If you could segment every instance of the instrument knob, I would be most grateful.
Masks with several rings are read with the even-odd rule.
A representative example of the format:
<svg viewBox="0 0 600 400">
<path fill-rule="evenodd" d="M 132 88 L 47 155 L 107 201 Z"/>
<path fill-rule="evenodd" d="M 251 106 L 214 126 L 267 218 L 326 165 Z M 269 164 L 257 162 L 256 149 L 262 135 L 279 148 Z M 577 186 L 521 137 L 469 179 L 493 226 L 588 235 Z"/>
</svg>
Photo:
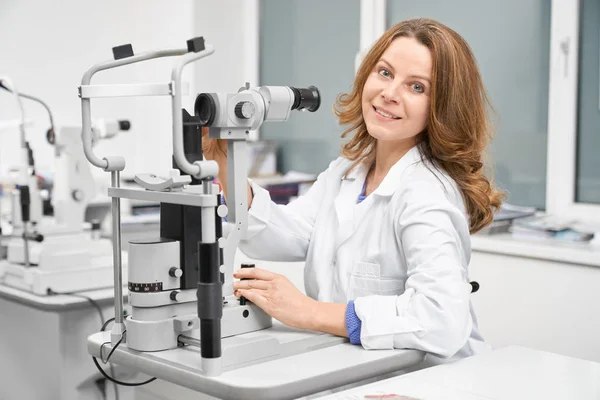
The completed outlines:
<svg viewBox="0 0 600 400">
<path fill-rule="evenodd" d="M 175 267 L 171 267 L 169 271 L 169 275 L 172 277 L 179 278 L 183 275 L 183 271 L 179 268 Z"/>
<path fill-rule="evenodd" d="M 256 109 L 253 103 L 248 101 L 244 101 L 237 103 L 234 110 L 236 116 L 241 119 L 251 119 L 255 114 Z"/>
</svg>

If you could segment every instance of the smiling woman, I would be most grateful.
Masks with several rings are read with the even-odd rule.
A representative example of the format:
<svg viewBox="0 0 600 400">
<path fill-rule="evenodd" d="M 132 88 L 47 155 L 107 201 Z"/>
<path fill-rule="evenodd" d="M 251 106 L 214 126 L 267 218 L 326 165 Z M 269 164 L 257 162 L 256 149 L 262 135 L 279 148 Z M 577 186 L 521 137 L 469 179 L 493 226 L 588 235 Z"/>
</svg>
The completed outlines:
<svg viewBox="0 0 600 400">
<path fill-rule="evenodd" d="M 366 187 L 377 186 L 390 166 L 381 166 L 381 159 L 395 159 L 417 144 L 421 153 L 433 166 L 442 168 L 455 180 L 462 192 L 470 219 L 470 229 L 473 234 L 492 222 L 494 210 L 500 206 L 503 194 L 493 188 L 484 174 L 483 153 L 493 135 L 488 115 L 489 103 L 476 61 L 469 46 L 460 35 L 437 21 L 426 19 L 417 19 L 399 23 L 390 29 L 376 42 L 359 69 L 352 92 L 339 96 L 335 111 L 342 125 L 351 125 L 341 136 L 355 135 L 343 148 L 343 155 L 356 163 L 365 162 L 375 165 L 372 178 L 375 183 Z"/>
<path fill-rule="evenodd" d="M 363 87 L 362 98 L 363 118 L 370 136 L 378 141 L 375 156 L 379 163 L 375 163 L 368 176 L 365 188 L 365 195 L 369 194 L 382 182 L 386 172 L 391 167 L 381 161 L 386 160 L 395 160 L 418 143 L 418 136 L 426 127 L 430 106 L 430 78 L 432 67 L 432 58 L 429 49 L 413 38 L 401 37 L 391 43 L 369 75 Z"/>
</svg>

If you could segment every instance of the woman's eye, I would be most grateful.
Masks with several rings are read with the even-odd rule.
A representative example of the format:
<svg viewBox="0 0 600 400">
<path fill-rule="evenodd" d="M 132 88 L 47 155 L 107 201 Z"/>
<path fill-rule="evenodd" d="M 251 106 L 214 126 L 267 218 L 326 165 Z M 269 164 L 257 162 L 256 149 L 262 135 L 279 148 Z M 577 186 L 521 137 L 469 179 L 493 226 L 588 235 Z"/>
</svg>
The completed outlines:
<svg viewBox="0 0 600 400">
<path fill-rule="evenodd" d="M 416 83 L 414 83 L 410 86 L 412 86 L 412 89 L 420 93 L 423 93 L 425 89 L 425 88 L 422 84 Z"/>
<path fill-rule="evenodd" d="M 378 72 L 379 72 L 379 74 L 385 77 L 389 77 L 391 76 L 390 72 L 386 69 L 384 68 L 380 68 Z"/>
</svg>

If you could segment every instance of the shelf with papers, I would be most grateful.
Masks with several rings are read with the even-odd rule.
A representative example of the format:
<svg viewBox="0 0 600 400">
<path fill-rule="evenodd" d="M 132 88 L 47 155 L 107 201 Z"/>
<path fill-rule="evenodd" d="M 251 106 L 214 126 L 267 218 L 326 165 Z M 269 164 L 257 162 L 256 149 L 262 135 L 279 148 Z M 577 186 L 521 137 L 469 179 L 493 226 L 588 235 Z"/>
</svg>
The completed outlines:
<svg viewBox="0 0 600 400">
<path fill-rule="evenodd" d="M 570 264 L 574 264 L 600 267 L 600 244 L 597 238 L 590 242 L 576 243 L 578 242 L 566 242 L 554 239 L 530 239 L 513 237 L 511 233 L 504 233 L 495 235 L 483 236 L 477 234 L 472 236 L 472 250 L 475 252 L 483 252 L 554 261 Z"/>
</svg>

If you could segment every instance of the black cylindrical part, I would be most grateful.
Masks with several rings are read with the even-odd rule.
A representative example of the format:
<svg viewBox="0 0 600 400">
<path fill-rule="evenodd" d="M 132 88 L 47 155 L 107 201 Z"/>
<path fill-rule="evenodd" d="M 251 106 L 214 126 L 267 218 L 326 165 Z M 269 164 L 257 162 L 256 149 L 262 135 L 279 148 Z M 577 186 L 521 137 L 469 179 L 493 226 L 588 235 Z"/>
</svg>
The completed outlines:
<svg viewBox="0 0 600 400">
<path fill-rule="evenodd" d="M 306 110 L 312 112 L 317 111 L 319 108 L 321 103 L 321 99 L 319 91 L 315 86 L 310 86 L 307 88 L 298 88 L 290 87 L 290 88 L 294 94 L 294 102 L 290 110 Z"/>
<path fill-rule="evenodd" d="M 241 296 L 239 300 L 241 306 L 242 305 L 246 305 L 247 301 L 247 300 L 245 297 Z M 255 266 L 255 264 L 243 264 L 242 263 L 241 268 L 254 268 Z M 243 278 L 240 280 L 248 280 L 248 278 Z"/>
<path fill-rule="evenodd" d="M 28 186 L 24 185 L 19 187 L 20 201 L 22 220 L 24 222 L 29 222 L 30 218 L 30 203 L 31 205 L 30 191 Z"/>
<path fill-rule="evenodd" d="M 220 277 L 219 247 L 217 242 L 207 243 L 198 242 L 199 277 L 197 297 L 198 297 L 198 316 L 200 320 L 201 338 L 201 354 L 203 358 L 217 358 L 221 356 L 221 329 L 222 307 L 222 286 Z"/>
<path fill-rule="evenodd" d="M 221 344 L 221 320 L 200 320 L 200 338 L 201 356 L 204 358 L 216 358 L 220 357 L 222 353 Z"/>
<path fill-rule="evenodd" d="M 219 246 L 217 242 L 206 243 L 198 242 L 199 272 L 199 283 L 209 283 L 220 282 L 220 277 L 219 252 L 218 254 Z"/>
</svg>

